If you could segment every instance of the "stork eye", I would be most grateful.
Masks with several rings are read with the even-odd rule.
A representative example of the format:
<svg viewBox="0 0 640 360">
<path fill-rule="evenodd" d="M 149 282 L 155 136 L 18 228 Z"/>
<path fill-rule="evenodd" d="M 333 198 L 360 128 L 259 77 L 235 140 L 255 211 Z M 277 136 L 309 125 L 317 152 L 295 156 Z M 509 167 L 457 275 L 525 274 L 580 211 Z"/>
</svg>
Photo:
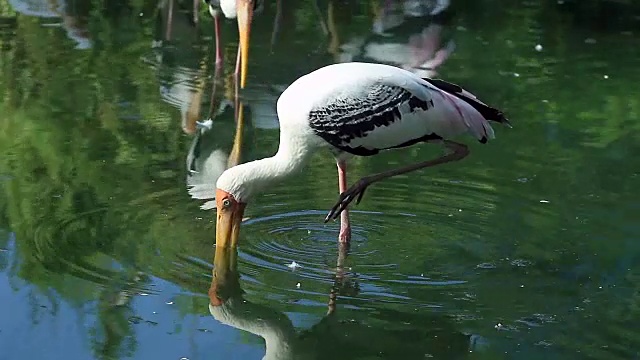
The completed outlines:
<svg viewBox="0 0 640 360">
<path fill-rule="evenodd" d="M 224 198 L 226 199 L 223 199 L 222 204 L 224 208 L 227 208 L 231 206 L 231 202 L 228 198 Z"/>
</svg>

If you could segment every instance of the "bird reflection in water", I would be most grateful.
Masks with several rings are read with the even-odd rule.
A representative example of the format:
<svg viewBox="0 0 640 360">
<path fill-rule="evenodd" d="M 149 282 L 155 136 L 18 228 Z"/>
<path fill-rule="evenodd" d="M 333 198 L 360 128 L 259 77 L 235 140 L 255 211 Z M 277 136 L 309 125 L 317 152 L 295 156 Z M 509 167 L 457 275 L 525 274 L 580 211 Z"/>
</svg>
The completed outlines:
<svg viewBox="0 0 640 360">
<path fill-rule="evenodd" d="M 89 8 L 84 8 L 86 12 L 84 20 L 79 14 L 73 13 L 77 6 L 71 6 L 64 0 L 53 1 L 47 0 L 8 0 L 14 11 L 27 16 L 39 17 L 47 20 L 49 26 L 53 25 L 51 19 L 59 18 L 61 21 L 60 25 L 66 32 L 68 37 L 76 43 L 76 49 L 88 49 L 92 47 L 92 42 L 88 28 L 86 17 L 88 18 Z"/>
<path fill-rule="evenodd" d="M 205 90 L 208 71 L 208 51 L 200 45 L 199 30 L 192 18 L 192 8 L 183 8 L 181 2 L 173 0 L 164 0 L 159 3 L 159 9 L 156 19 L 156 26 L 155 39 L 152 43 L 153 56 L 143 59 L 157 72 L 160 82 L 160 92 L 162 100 L 180 111 L 182 128 L 185 133 L 192 135 L 196 133 L 197 123 L 200 119 L 202 100 Z"/>
<path fill-rule="evenodd" d="M 224 145 L 219 142 L 219 132 L 212 130 L 214 126 L 226 126 L 226 124 L 213 124 L 215 104 L 219 105 L 219 112 L 215 115 L 221 115 L 228 107 L 224 101 L 218 102 L 213 97 L 210 107 L 208 119 L 198 125 L 198 129 L 195 135 L 188 153 L 186 162 L 187 170 L 187 184 L 189 193 L 193 199 L 209 200 L 203 204 L 201 208 L 207 210 L 215 208 L 215 201 L 211 201 L 215 196 L 215 181 L 226 169 L 239 164 L 241 157 L 245 122 L 244 118 L 245 106 L 235 94 L 234 100 L 235 118 L 235 132 L 230 152 L 226 152 Z"/>
<path fill-rule="evenodd" d="M 375 3 L 372 31 L 368 36 L 355 36 L 337 47 L 334 53 L 337 62 L 364 61 L 370 61 L 392 65 L 408 70 L 421 77 L 434 77 L 438 75 L 437 68 L 447 60 L 456 47 L 453 40 L 448 41 L 441 47 L 441 41 L 447 25 L 452 15 L 449 6 L 449 0 L 382 0 Z"/>
<path fill-rule="evenodd" d="M 313 336 L 315 331 L 329 329 L 337 325 L 335 314 L 338 294 L 350 288 L 349 296 L 357 296 L 358 289 L 357 284 L 351 281 L 345 276 L 344 267 L 344 261 L 347 255 L 347 250 L 346 246 L 340 246 L 334 283 L 329 296 L 327 315 L 321 319 L 319 323 L 306 332 L 298 333 L 289 318 L 285 314 L 267 306 L 253 303 L 244 299 L 240 283 L 240 276 L 237 265 L 237 247 L 216 247 L 212 280 L 209 290 L 209 311 L 214 318 L 224 324 L 262 337 L 265 341 L 265 355 L 262 360 L 316 359 L 319 346 L 318 339 Z"/>
<path fill-rule="evenodd" d="M 210 314 L 220 323 L 261 337 L 265 343 L 265 353 L 262 360 L 342 359 L 367 357 L 395 359 L 432 357 L 436 358 L 457 359 L 467 356 L 470 351 L 476 351 L 483 342 L 478 336 L 459 331 L 449 316 L 419 312 L 404 313 L 374 305 L 367 305 L 367 310 L 354 310 L 358 295 L 357 284 L 347 278 L 344 266 L 346 247 L 340 247 L 334 281 L 329 297 L 327 314 L 309 329 L 298 331 L 285 313 L 275 308 L 246 299 L 241 286 L 238 268 L 238 251 L 236 247 L 216 247 L 212 279 L 208 293 Z M 348 296 L 351 308 L 343 312 L 338 309 L 340 296 Z M 395 326 L 389 327 L 379 326 L 380 322 L 397 322 L 401 320 L 407 328 Z M 372 311 L 372 315 L 365 320 L 357 320 L 359 311 Z M 367 326 L 368 318 L 379 325 Z M 417 341 L 408 342 L 407 337 Z"/>
</svg>

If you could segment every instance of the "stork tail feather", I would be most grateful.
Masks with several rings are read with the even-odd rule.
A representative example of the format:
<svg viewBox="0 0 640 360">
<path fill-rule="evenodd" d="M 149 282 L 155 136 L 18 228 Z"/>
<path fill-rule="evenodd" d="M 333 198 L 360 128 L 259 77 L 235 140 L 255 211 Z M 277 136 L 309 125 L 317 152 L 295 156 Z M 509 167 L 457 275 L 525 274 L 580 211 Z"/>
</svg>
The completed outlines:
<svg viewBox="0 0 640 360">
<path fill-rule="evenodd" d="M 498 122 L 510 127 L 512 127 L 510 122 L 500 110 L 489 106 L 478 100 L 476 96 L 462 88 L 458 85 L 438 79 L 423 78 L 424 80 L 441 90 L 462 100 L 473 107 L 477 111 L 487 120 Z"/>
</svg>

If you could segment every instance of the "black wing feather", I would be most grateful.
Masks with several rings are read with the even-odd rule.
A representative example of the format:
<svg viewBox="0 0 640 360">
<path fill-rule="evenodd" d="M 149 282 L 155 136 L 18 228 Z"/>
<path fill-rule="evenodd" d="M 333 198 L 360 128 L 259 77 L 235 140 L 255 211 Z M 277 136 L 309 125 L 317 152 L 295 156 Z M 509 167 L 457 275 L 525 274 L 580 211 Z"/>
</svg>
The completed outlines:
<svg viewBox="0 0 640 360">
<path fill-rule="evenodd" d="M 381 149 L 367 149 L 360 146 L 355 147 L 348 145 L 353 139 L 365 137 L 372 131 L 379 127 L 386 126 L 402 119 L 402 114 L 399 107 L 405 103 L 411 113 L 417 109 L 427 110 L 433 107 L 433 101 L 419 99 L 410 92 L 402 87 L 379 84 L 375 84 L 369 89 L 365 96 L 359 97 L 345 97 L 334 99 L 331 103 L 312 109 L 309 114 L 309 124 L 315 133 L 336 148 L 342 151 L 361 156 L 368 156 L 377 154 Z M 407 146 L 402 144 L 397 147 Z"/>
</svg>

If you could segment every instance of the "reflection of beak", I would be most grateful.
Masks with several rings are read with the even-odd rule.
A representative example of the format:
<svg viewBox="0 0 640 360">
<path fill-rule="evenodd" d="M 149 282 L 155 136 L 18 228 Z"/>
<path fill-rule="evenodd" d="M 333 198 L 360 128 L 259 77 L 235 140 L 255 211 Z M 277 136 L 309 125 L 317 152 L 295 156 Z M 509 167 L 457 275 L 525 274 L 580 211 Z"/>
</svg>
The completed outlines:
<svg viewBox="0 0 640 360">
<path fill-rule="evenodd" d="M 227 167 L 231 167 L 236 166 L 240 162 L 241 150 L 242 150 L 244 121 L 243 117 L 244 109 L 244 104 L 241 102 L 239 102 L 238 107 L 238 116 L 236 126 L 236 131 L 234 139 L 233 147 L 228 158 Z"/>
<path fill-rule="evenodd" d="M 249 38 L 250 40 L 250 28 L 252 20 L 254 3 L 255 0 L 238 0 L 237 17 L 239 32 L 239 38 L 241 54 L 240 88 L 244 88 L 246 84 L 246 78 L 248 66 Z"/>
<path fill-rule="evenodd" d="M 230 208 L 226 209 L 222 209 L 217 205 L 216 246 L 217 247 L 236 247 L 238 242 L 238 237 L 244 211 L 246 204 L 234 202 Z"/>
</svg>

